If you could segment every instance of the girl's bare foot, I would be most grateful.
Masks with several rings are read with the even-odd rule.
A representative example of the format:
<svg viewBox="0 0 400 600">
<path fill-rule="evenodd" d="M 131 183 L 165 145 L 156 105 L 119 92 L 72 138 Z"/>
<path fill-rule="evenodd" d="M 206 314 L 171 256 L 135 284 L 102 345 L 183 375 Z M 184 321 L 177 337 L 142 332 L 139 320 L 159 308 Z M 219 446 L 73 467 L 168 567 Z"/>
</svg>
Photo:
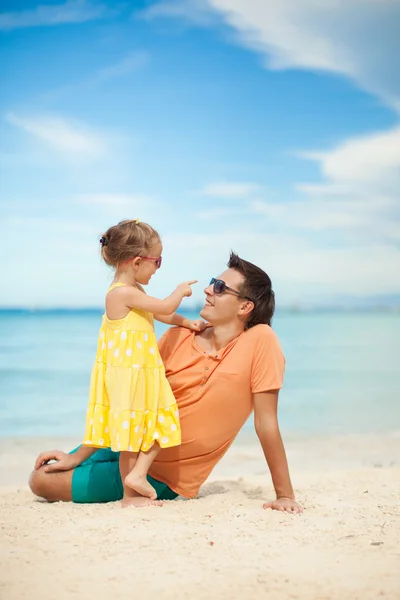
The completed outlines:
<svg viewBox="0 0 400 600">
<path fill-rule="evenodd" d="M 129 506 L 137 507 L 138 508 L 152 506 L 160 507 L 164 505 L 162 501 L 154 501 L 147 497 L 140 496 L 136 496 L 130 497 L 125 495 L 122 500 L 122 508 L 125 508 Z"/>
<path fill-rule="evenodd" d="M 134 490 L 139 494 L 153 501 L 157 499 L 157 494 L 155 490 L 147 480 L 146 476 L 136 475 L 133 471 L 125 477 L 124 483 L 129 487 Z"/>
</svg>

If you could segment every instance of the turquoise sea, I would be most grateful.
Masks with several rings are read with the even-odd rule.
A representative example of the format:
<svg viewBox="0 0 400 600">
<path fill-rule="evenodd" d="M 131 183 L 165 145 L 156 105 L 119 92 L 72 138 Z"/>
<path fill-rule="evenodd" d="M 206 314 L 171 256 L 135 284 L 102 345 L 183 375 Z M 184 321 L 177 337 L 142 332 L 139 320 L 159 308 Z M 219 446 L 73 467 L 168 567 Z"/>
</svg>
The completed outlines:
<svg viewBox="0 0 400 600">
<path fill-rule="evenodd" d="M 358 312 L 278 312 L 274 319 L 273 327 L 279 336 L 287 361 L 285 384 L 280 396 L 280 422 L 284 434 L 320 434 L 400 431 L 400 313 Z M 80 436 L 83 430 L 90 373 L 94 357 L 101 312 L 96 310 L 51 311 L 1 310 L 0 315 L 0 436 L 45 435 Z M 165 326 L 159 325 L 156 330 L 159 335 L 164 331 Z"/>
</svg>

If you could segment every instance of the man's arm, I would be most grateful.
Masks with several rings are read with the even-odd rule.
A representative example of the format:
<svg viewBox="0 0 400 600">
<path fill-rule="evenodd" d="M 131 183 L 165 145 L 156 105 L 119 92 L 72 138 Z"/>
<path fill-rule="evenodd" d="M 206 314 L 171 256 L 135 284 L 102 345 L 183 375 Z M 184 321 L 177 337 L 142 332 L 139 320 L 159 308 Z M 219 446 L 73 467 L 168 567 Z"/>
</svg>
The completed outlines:
<svg viewBox="0 0 400 600">
<path fill-rule="evenodd" d="M 272 390 L 267 392 L 256 393 L 253 395 L 254 409 L 254 417 L 255 429 L 263 450 L 271 475 L 276 494 L 276 500 L 265 504 L 263 508 L 271 508 L 279 510 L 298 513 L 302 512 L 302 507 L 295 501 L 295 497 L 290 478 L 287 460 L 285 451 L 279 428 L 277 414 L 278 390 Z"/>
<path fill-rule="evenodd" d="M 58 450 L 46 451 L 40 453 L 35 462 L 35 471 L 44 466 L 44 472 L 67 471 L 73 469 L 78 466 L 96 452 L 99 448 L 81 445 L 76 452 L 69 454 Z M 47 464 L 52 460 L 57 461 L 51 464 Z"/>
</svg>

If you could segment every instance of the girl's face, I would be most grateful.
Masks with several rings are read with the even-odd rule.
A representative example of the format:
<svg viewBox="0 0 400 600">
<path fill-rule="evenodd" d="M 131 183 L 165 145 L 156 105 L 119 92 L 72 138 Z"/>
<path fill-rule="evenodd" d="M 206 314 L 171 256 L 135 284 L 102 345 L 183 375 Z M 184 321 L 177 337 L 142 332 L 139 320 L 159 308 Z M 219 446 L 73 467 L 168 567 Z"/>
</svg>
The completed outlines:
<svg viewBox="0 0 400 600">
<path fill-rule="evenodd" d="M 152 277 L 158 269 L 157 260 L 161 258 L 163 248 L 161 242 L 162 241 L 157 241 L 153 246 L 146 257 L 142 257 L 138 266 L 135 274 L 135 278 L 137 282 L 143 285 L 147 285 Z"/>
</svg>

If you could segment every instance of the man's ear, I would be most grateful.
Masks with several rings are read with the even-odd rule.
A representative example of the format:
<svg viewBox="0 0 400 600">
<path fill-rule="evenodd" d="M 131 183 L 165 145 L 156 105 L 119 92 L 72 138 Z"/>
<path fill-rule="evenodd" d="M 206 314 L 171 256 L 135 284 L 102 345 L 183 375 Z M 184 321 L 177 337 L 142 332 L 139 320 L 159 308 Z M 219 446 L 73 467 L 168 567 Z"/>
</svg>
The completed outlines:
<svg viewBox="0 0 400 600">
<path fill-rule="evenodd" d="M 255 306 L 253 302 L 249 300 L 244 300 L 240 305 L 238 313 L 241 317 L 247 318 L 250 314 L 251 313 Z"/>
</svg>

